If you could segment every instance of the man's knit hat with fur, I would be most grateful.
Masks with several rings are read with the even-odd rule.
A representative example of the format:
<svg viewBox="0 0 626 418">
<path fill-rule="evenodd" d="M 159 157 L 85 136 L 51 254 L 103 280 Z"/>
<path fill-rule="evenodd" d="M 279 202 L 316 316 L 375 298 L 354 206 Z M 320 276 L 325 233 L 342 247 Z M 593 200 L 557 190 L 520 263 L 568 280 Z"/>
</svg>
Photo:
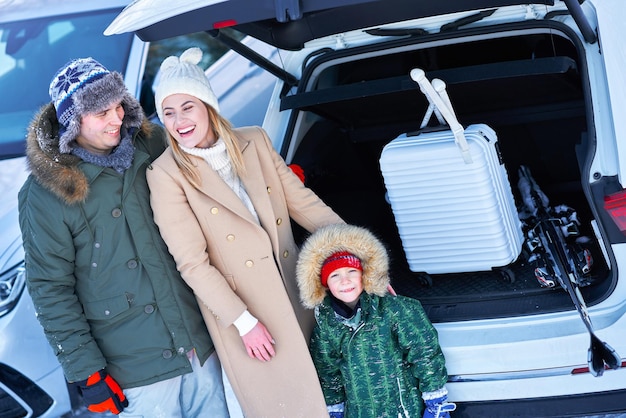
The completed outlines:
<svg viewBox="0 0 626 418">
<path fill-rule="evenodd" d="M 202 50 L 196 47 L 192 47 L 183 52 L 179 57 L 173 56 L 169 56 L 162 62 L 156 82 L 155 99 L 155 104 L 159 118 L 163 123 L 163 117 L 162 104 L 164 99 L 173 94 L 187 94 L 195 97 L 219 111 L 218 101 L 203 70 L 198 65 L 202 58 Z"/>
<path fill-rule="evenodd" d="M 101 63 L 89 57 L 72 60 L 65 65 L 54 75 L 49 88 L 49 95 L 54 104 L 60 126 L 59 149 L 61 153 L 69 153 L 72 144 L 80 133 L 81 116 L 98 113 L 117 101 L 121 102 L 126 114 L 132 115 L 139 120 L 130 122 L 132 126 L 140 126 L 143 116 L 139 102 L 129 93 L 125 85 L 121 74 L 107 70 Z"/>
<path fill-rule="evenodd" d="M 386 248 L 369 230 L 357 226 L 345 224 L 336 224 L 319 228 L 306 240 L 301 249 L 296 268 L 296 275 L 302 304 L 308 308 L 313 308 L 323 302 L 328 290 L 320 280 L 322 267 L 329 256 L 339 252 L 347 252 L 357 257 L 361 261 L 363 286 L 366 293 L 382 296 L 386 294 L 390 279 L 388 275 L 389 260 Z"/>
</svg>

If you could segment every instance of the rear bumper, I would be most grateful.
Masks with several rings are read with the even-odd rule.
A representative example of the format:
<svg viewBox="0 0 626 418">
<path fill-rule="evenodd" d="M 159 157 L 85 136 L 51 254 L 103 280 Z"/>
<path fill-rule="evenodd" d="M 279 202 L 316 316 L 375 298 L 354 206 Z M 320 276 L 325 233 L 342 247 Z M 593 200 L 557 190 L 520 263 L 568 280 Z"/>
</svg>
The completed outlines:
<svg viewBox="0 0 626 418">
<path fill-rule="evenodd" d="M 454 418 L 464 417 L 497 418 L 508 417 L 540 418 L 559 417 L 579 417 L 623 413 L 626 417 L 626 366 L 615 370 L 605 370 L 603 375 L 596 377 L 589 373 L 556 375 L 483 381 L 449 381 L 446 386 L 449 391 L 449 399 L 457 404 L 457 411 L 453 414 Z"/>
<path fill-rule="evenodd" d="M 543 418 L 554 417 L 579 417 L 589 415 L 598 415 L 622 413 L 626 412 L 626 389 L 622 390 L 543 398 L 457 403 L 457 409 L 454 413 L 454 418 L 469 418 L 479 417 L 484 418 L 523 417 L 528 418 L 539 417 Z"/>
</svg>

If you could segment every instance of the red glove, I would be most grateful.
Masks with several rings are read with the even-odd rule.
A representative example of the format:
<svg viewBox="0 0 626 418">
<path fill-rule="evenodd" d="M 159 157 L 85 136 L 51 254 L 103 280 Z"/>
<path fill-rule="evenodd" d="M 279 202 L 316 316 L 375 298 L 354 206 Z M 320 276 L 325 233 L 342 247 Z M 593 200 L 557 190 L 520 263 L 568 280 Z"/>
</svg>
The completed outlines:
<svg viewBox="0 0 626 418">
<path fill-rule="evenodd" d="M 78 388 L 89 411 L 99 413 L 106 412 L 110 412 L 117 415 L 124 410 L 124 407 L 128 406 L 128 401 L 118 383 L 103 369 L 91 375 L 87 380 L 79 382 Z"/>
<path fill-rule="evenodd" d="M 299 178 L 302 182 L 303 183 L 305 183 L 305 176 L 304 171 L 301 166 L 300 166 L 297 164 L 290 164 L 289 167 Z"/>
</svg>

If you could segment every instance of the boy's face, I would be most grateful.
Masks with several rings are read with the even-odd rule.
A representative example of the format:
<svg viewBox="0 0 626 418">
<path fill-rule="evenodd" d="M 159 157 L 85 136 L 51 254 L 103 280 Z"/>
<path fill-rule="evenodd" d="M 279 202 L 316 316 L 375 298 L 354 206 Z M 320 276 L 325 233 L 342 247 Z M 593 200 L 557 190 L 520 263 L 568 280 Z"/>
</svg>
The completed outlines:
<svg viewBox="0 0 626 418">
<path fill-rule="evenodd" d="M 333 271 L 328 277 L 327 286 L 334 297 L 340 300 L 350 307 L 354 308 L 363 289 L 362 280 L 362 273 L 360 270 L 353 267 L 342 267 Z"/>
</svg>

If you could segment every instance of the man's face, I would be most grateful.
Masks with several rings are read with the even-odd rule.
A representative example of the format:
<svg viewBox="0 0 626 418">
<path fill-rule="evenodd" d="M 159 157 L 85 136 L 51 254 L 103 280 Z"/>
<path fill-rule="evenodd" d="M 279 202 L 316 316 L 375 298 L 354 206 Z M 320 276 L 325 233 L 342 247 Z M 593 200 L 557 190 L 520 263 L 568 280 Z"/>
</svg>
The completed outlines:
<svg viewBox="0 0 626 418">
<path fill-rule="evenodd" d="M 108 155 L 114 147 L 120 143 L 121 138 L 120 129 L 124 115 L 124 110 L 120 102 L 110 104 L 105 110 L 98 113 L 84 115 L 81 120 L 80 133 L 76 141 L 81 147 L 94 154 L 101 155 Z"/>
</svg>

